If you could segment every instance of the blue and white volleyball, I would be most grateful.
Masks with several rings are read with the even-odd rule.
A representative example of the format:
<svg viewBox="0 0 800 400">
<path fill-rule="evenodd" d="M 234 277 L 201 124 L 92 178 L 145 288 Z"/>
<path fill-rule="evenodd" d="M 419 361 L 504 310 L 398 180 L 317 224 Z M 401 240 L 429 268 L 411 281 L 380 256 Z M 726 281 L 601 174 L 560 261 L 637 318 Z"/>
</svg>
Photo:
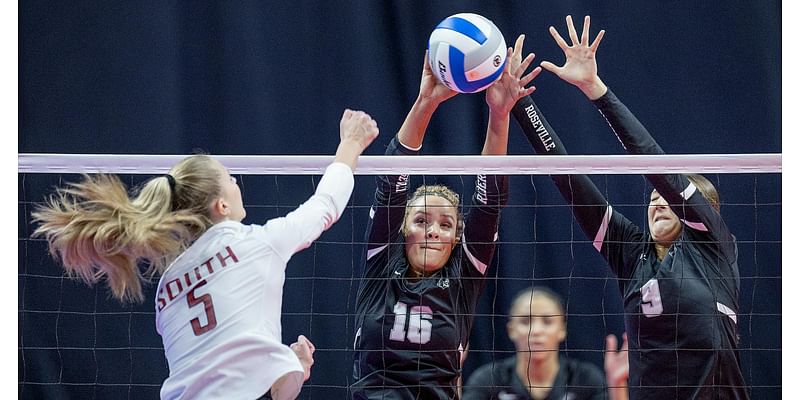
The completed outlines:
<svg viewBox="0 0 800 400">
<path fill-rule="evenodd" d="M 474 93 L 484 90 L 501 76 L 506 61 L 507 49 L 503 35 L 492 21 L 480 15 L 472 13 L 459 13 L 446 18 L 436 26 L 429 39 L 429 60 L 433 73 L 445 85 L 452 90 L 463 93 Z"/>
</svg>

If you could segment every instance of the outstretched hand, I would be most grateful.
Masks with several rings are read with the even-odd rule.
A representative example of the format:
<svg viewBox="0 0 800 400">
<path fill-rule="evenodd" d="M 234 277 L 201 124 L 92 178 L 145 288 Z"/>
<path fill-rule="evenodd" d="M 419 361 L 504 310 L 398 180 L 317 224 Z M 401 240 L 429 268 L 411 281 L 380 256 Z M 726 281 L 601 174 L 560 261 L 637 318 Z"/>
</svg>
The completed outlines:
<svg viewBox="0 0 800 400">
<path fill-rule="evenodd" d="M 522 49 L 525 37 L 524 35 L 520 35 L 516 40 L 514 48 L 508 48 L 507 52 L 506 64 L 500 78 L 486 90 L 486 101 L 491 110 L 508 114 L 518 100 L 523 97 L 529 95 L 535 91 L 535 86 L 525 88 L 541 71 L 542 67 L 537 67 L 527 75 L 522 76 L 525 71 L 531 64 L 535 56 L 532 52 L 522 61 Z"/>
<path fill-rule="evenodd" d="M 300 361 L 304 371 L 304 381 L 307 381 L 310 377 L 310 372 L 314 362 L 313 355 L 315 348 L 312 342 L 303 335 L 299 335 L 296 343 L 291 344 L 290 347 L 293 350 Z"/>
<path fill-rule="evenodd" d="M 568 44 L 553 26 L 549 27 L 549 32 L 564 53 L 566 58 L 564 65 L 560 67 L 548 61 L 542 61 L 541 67 L 553 73 L 563 80 L 576 86 L 593 101 L 606 93 L 607 88 L 598 75 L 596 53 L 605 31 L 601 30 L 590 45 L 589 37 L 590 17 L 585 16 L 582 34 L 579 38 L 571 17 L 567 15 L 566 19 L 569 36 L 572 44 Z"/>
<path fill-rule="evenodd" d="M 423 100 L 430 100 L 437 104 L 455 96 L 458 92 L 451 90 L 437 79 L 431 68 L 429 60 L 429 53 L 426 49 L 424 60 L 424 63 L 420 86 L 419 98 Z"/>
</svg>

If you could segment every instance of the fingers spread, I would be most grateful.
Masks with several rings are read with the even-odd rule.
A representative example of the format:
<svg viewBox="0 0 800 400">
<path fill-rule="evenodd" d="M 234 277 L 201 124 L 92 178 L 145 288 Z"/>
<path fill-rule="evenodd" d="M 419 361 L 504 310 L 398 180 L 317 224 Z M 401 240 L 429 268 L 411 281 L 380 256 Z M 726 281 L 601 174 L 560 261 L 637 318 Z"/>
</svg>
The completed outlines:
<svg viewBox="0 0 800 400">
<path fill-rule="evenodd" d="M 542 68 L 548 71 L 557 75 L 559 74 L 560 68 L 561 67 L 558 67 L 554 64 L 548 61 L 543 61 L 540 65 Z"/>
<path fill-rule="evenodd" d="M 522 75 L 528 68 L 534 60 L 535 56 L 533 53 L 532 53 L 527 56 L 513 73 L 515 77 L 518 77 Z"/>
<path fill-rule="evenodd" d="M 587 16 L 585 16 L 583 30 L 581 38 L 581 44 L 586 45 L 588 45 L 589 41 L 589 32 L 590 22 L 590 18 L 587 14 Z"/>
<path fill-rule="evenodd" d="M 569 37 L 570 37 L 572 41 L 572 46 L 580 44 L 577 33 L 574 26 L 571 15 L 568 15 L 566 18 L 568 29 Z"/>
<path fill-rule="evenodd" d="M 514 49 L 514 53 L 518 54 L 522 54 L 521 53 L 523 47 L 525 36 L 526 35 L 522 34 L 520 35 L 519 35 L 515 42 Z"/>
<path fill-rule="evenodd" d="M 512 48 L 509 47 L 507 50 L 506 61 L 503 69 L 503 73 L 509 72 L 509 73 L 513 70 L 514 66 L 514 65 L 511 64 L 516 64 L 514 58 L 515 54 L 513 53 L 512 52 Z"/>
<path fill-rule="evenodd" d="M 590 47 L 592 51 L 596 52 L 603 37 L 605 33 L 605 30 L 601 30 Z"/>
<path fill-rule="evenodd" d="M 522 86 L 526 86 L 537 76 L 541 73 L 542 69 L 542 67 L 537 67 L 527 75 L 521 78 L 520 83 Z"/>
<path fill-rule="evenodd" d="M 550 25 L 549 30 L 549 31 L 551 35 L 554 39 L 559 47 L 564 51 L 566 51 L 569 47 L 569 46 L 554 27 Z"/>
</svg>

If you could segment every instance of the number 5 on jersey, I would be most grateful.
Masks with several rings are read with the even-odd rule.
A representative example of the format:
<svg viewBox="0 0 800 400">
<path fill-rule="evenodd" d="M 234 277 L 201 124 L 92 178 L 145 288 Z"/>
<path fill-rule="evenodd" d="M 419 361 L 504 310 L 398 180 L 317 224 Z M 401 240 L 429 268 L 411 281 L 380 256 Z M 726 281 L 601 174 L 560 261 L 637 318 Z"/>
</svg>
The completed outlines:
<svg viewBox="0 0 800 400">
<path fill-rule="evenodd" d="M 432 310 L 426 306 L 417 306 L 411 307 L 410 314 L 407 310 L 407 304 L 398 301 L 394 306 L 394 310 L 395 318 L 393 327 L 390 332 L 389 339 L 395 341 L 405 341 L 405 339 L 413 343 L 420 344 L 425 344 L 430 341 L 432 325 Z"/>
<path fill-rule="evenodd" d="M 204 279 L 197 284 L 186 296 L 189 308 L 202 304 L 206 315 L 207 325 L 201 325 L 200 318 L 195 318 L 190 321 L 195 336 L 199 336 L 213 329 L 217 326 L 217 322 L 212 299 L 210 294 L 204 294 L 197 297 L 195 295 L 195 290 L 206 285 L 206 280 Z"/>
</svg>

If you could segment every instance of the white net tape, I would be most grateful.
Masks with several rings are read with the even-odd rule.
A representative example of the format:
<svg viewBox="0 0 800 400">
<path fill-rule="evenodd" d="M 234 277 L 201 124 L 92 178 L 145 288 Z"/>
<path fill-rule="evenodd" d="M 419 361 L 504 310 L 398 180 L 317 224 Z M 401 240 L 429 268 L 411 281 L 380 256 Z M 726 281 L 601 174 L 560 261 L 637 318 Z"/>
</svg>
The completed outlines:
<svg viewBox="0 0 800 400">
<path fill-rule="evenodd" d="M 361 156 L 355 174 L 366 175 L 394 174 L 466 175 L 485 174 L 533 175 L 552 174 L 637 174 L 660 173 L 780 173 L 782 169 L 782 154 L 707 154 L 671 155 L 589 155 L 549 156 Z M 100 154 L 18 154 L 18 173 L 109 173 L 132 174 L 161 174 L 166 172 L 186 155 L 122 155 Z M 295 175 L 322 174 L 327 166 L 333 160 L 333 156 L 218 155 L 214 157 L 227 167 L 232 174 L 256 175 Z"/>
</svg>

